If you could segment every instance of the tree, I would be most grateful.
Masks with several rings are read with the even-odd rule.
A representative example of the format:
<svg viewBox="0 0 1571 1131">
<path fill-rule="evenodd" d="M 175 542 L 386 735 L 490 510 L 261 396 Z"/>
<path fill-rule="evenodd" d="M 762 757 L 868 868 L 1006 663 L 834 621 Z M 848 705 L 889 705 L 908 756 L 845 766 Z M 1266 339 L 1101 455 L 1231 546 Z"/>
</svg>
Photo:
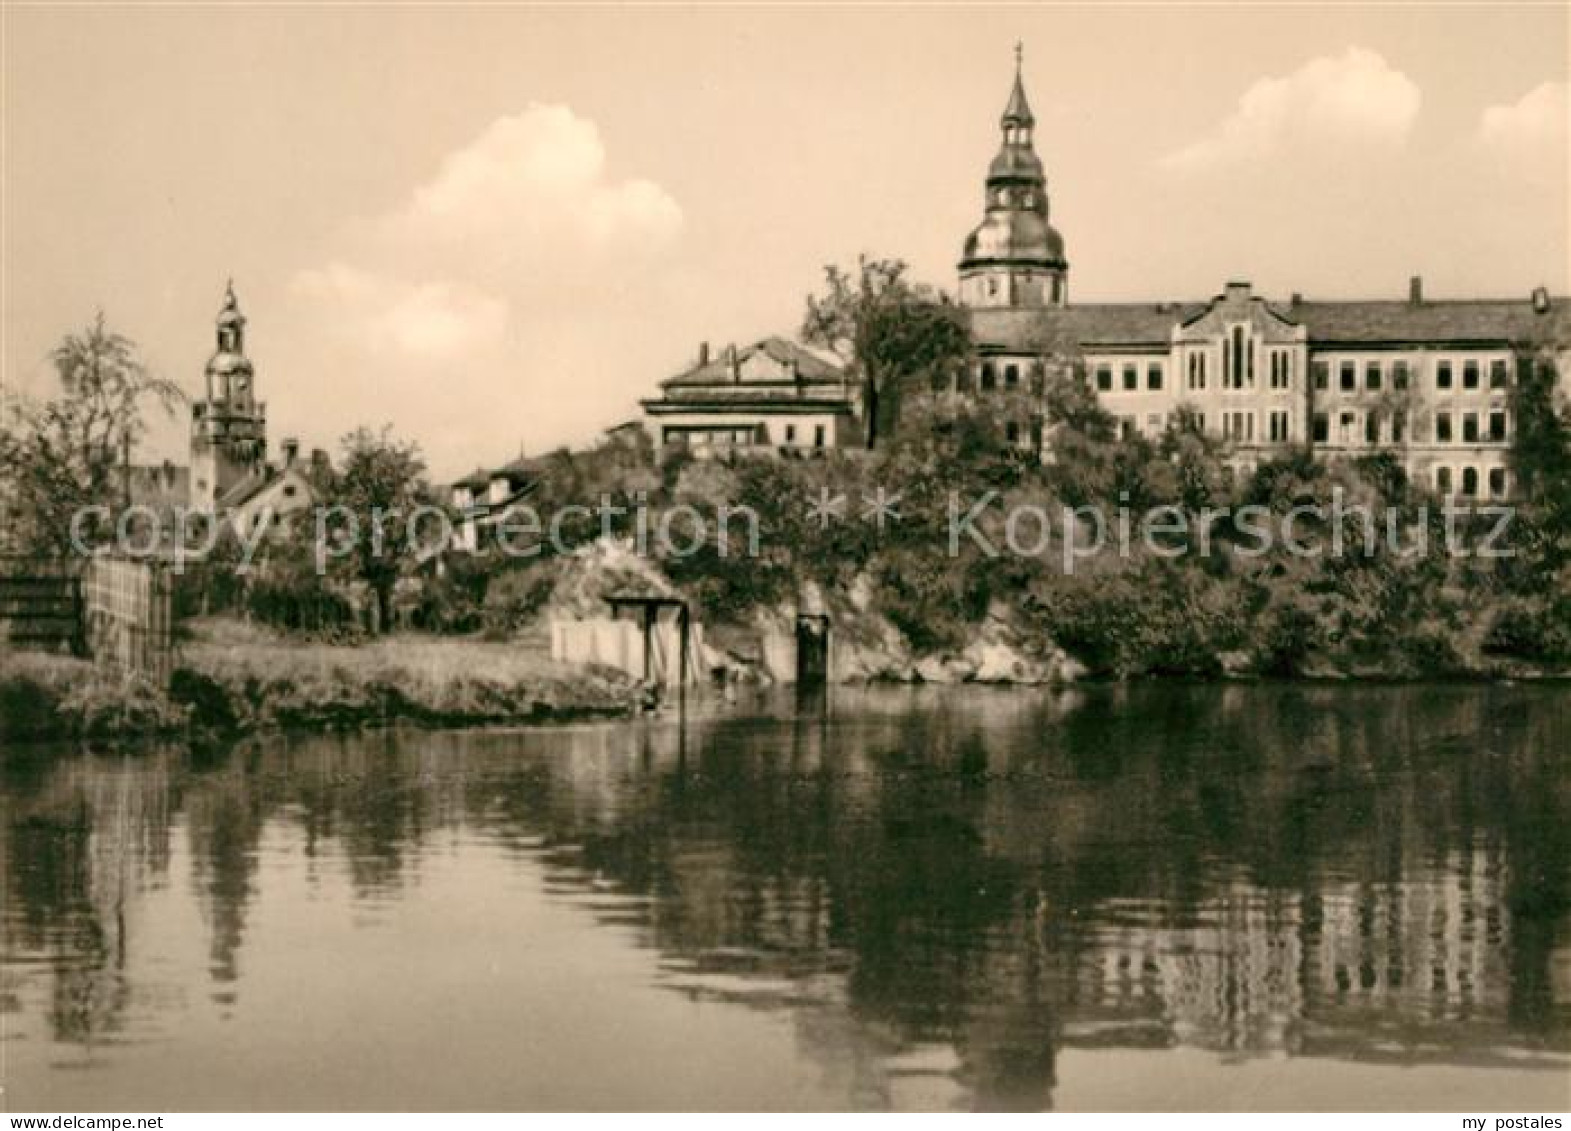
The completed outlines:
<svg viewBox="0 0 1571 1131">
<path fill-rule="evenodd" d="M 963 312 L 948 300 L 931 298 L 907 279 L 907 266 L 902 260 L 860 257 L 854 273 L 833 265 L 826 266 L 824 292 L 809 296 L 801 332 L 805 342 L 829 349 L 847 363 L 862 384 L 868 448 L 875 447 L 879 438 L 888 434 L 898 416 L 902 389 L 945 377 L 965 363 L 970 353 L 970 336 Z"/>
<path fill-rule="evenodd" d="M 357 579 L 366 585 L 376 601 L 378 631 L 384 631 L 392 622 L 392 597 L 398 581 L 411 573 L 420 560 L 421 541 L 410 525 L 417 510 L 431 500 L 425 479 L 426 467 L 417 443 L 395 440 L 388 425 L 378 432 L 362 427 L 346 435 L 341 442 L 343 462 L 332 478 L 326 503 L 347 520 L 336 529 L 347 538 L 345 561 Z"/>
<path fill-rule="evenodd" d="M 60 385 L 60 394 L 44 403 L 19 407 L 14 422 L 0 429 L 0 482 L 6 484 L 6 536 L 16 549 L 26 553 L 65 557 L 72 552 L 72 519 L 83 514 L 79 532 L 90 543 L 106 539 L 127 499 L 129 455 L 146 431 L 143 406 L 150 399 L 171 416 L 185 398 L 176 384 L 152 375 L 141 360 L 134 341 L 108 328 L 101 311 L 87 328 L 67 335 L 49 354 Z M 105 508 L 90 516 L 92 507 Z"/>
</svg>

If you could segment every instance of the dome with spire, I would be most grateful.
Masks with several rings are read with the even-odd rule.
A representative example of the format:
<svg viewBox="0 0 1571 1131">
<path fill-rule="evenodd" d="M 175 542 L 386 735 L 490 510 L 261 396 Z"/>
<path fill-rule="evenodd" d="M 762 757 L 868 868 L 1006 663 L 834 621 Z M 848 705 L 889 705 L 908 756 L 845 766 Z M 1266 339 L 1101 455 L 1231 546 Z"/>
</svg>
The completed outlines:
<svg viewBox="0 0 1571 1131">
<path fill-rule="evenodd" d="M 1034 117 L 1024 88 L 1021 47 L 1017 44 L 1014 83 L 1000 122 L 1001 144 L 987 171 L 984 219 L 966 238 L 960 266 L 962 300 L 975 305 L 1032 305 L 1042 302 L 1060 303 L 1064 300 L 1067 265 L 1063 238 L 1049 223 L 1049 203 L 1045 173 L 1033 144 Z"/>
<path fill-rule="evenodd" d="M 224 303 L 216 319 L 217 348 L 207 365 L 209 375 L 228 375 L 251 372 L 252 367 L 244 352 L 244 328 L 246 320 L 240 310 L 231 280 L 226 289 Z"/>
</svg>

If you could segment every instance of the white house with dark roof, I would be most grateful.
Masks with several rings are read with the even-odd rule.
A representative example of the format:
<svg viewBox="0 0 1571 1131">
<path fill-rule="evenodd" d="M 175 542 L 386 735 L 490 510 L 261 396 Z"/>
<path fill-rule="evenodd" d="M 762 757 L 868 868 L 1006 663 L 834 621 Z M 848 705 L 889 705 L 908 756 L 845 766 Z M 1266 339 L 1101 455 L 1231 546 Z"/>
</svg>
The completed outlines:
<svg viewBox="0 0 1571 1131">
<path fill-rule="evenodd" d="M 1539 290 L 1516 299 L 1434 301 L 1413 278 L 1405 301 L 1267 301 L 1244 282 L 1229 282 L 1220 294 L 1203 301 L 1100 304 L 1070 304 L 1064 239 L 1048 222 L 1047 181 L 1033 147 L 1034 122 L 1018 68 L 1001 124 L 1002 144 L 987 173 L 983 223 L 966 239 L 959 269 L 961 302 L 967 307 L 977 355 L 973 368 L 954 377 L 953 391 L 970 394 L 1040 388 L 1047 369 L 1081 365 L 1104 406 L 1117 417 L 1124 434 L 1157 435 L 1181 407 L 1195 411 L 1207 432 L 1231 443 L 1234 464 L 1246 469 L 1284 447 L 1300 446 L 1331 456 L 1396 451 L 1415 480 L 1446 494 L 1483 498 L 1510 494 L 1511 393 L 1521 355 L 1545 347 L 1559 355 L 1561 375 L 1571 360 L 1571 301 Z M 1005 422 L 1024 443 L 1031 421 Z"/>
<path fill-rule="evenodd" d="M 449 500 L 458 517 L 455 540 L 457 549 L 472 551 L 479 549 L 487 532 L 506 519 L 511 508 L 522 502 L 537 489 L 540 479 L 537 462 L 520 457 L 495 469 L 480 468 L 452 483 L 449 489 Z"/>
<path fill-rule="evenodd" d="M 703 456 L 744 450 L 802 456 L 857 443 L 860 433 L 855 423 L 859 413 L 859 397 L 843 368 L 835 360 L 782 337 L 770 337 L 740 349 L 731 345 L 718 356 L 712 356 L 707 343 L 701 345 L 695 364 L 661 383 L 661 396 L 642 401 L 645 426 L 659 447 L 682 445 Z"/>
</svg>

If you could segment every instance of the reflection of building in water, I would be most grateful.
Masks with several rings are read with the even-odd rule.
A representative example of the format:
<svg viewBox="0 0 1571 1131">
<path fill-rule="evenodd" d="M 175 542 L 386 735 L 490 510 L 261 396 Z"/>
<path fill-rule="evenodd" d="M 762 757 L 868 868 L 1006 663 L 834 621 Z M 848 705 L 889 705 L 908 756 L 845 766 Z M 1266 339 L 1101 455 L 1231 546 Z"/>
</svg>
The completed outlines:
<svg viewBox="0 0 1571 1131">
<path fill-rule="evenodd" d="M 1081 1001 L 1088 1013 L 1150 1019 L 1156 1015 L 1174 1040 L 1187 1044 L 1241 1051 L 1293 1050 L 1302 1047 L 1306 1033 L 1335 1034 L 1347 1011 L 1378 1010 L 1403 1028 L 1424 1027 L 1487 1013 L 1503 1017 L 1509 985 L 1510 936 L 1505 919 L 1507 869 L 1502 847 L 1452 849 L 1438 867 L 1410 872 L 1400 883 L 1327 883 L 1308 896 L 1235 882 L 1199 904 L 1189 925 L 1148 925 L 1137 920 L 1153 913 L 1149 904 L 1103 904 L 1098 915 L 1109 923 L 1095 928 L 1077 971 Z"/>
<path fill-rule="evenodd" d="M 1264 891 L 1246 883 L 1236 883 L 1199 907 L 1196 924 L 1179 927 L 1149 926 L 1133 923 L 1095 928 L 1093 948 L 1083 957 L 1078 976 L 1095 988 L 1089 1005 L 1114 1010 L 1118 1016 L 1158 1014 L 1177 1042 L 1232 1049 L 1292 1047 L 1293 1029 L 1304 1007 L 1298 974 L 1303 956 L 1298 896 Z M 1139 915 L 1142 908 L 1121 909 L 1108 908 L 1115 922 L 1124 914 Z"/>
</svg>

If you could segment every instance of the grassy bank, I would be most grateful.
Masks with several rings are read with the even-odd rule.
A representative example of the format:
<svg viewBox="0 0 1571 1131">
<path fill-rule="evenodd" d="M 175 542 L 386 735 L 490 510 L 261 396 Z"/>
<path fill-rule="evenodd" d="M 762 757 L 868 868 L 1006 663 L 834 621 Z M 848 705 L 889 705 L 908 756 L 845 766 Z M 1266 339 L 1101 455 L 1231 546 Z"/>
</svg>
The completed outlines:
<svg viewBox="0 0 1571 1131">
<path fill-rule="evenodd" d="M 162 691 L 144 679 L 101 668 L 83 659 L 42 654 L 0 652 L 0 741 L 57 738 L 105 738 L 178 732 L 186 728 L 187 712 Z"/>
<path fill-rule="evenodd" d="M 240 732 L 263 729 L 328 729 L 408 723 L 456 726 L 556 721 L 627 714 L 633 703 L 632 684 L 618 672 L 560 664 L 517 645 L 463 638 L 397 635 L 354 646 L 317 644 L 285 639 L 236 622 L 196 622 L 178 651 L 174 675 L 167 695 L 139 679 L 102 670 L 82 660 L 27 654 L 0 656 L 0 738 L 120 737 L 184 731 Z"/>
</svg>

